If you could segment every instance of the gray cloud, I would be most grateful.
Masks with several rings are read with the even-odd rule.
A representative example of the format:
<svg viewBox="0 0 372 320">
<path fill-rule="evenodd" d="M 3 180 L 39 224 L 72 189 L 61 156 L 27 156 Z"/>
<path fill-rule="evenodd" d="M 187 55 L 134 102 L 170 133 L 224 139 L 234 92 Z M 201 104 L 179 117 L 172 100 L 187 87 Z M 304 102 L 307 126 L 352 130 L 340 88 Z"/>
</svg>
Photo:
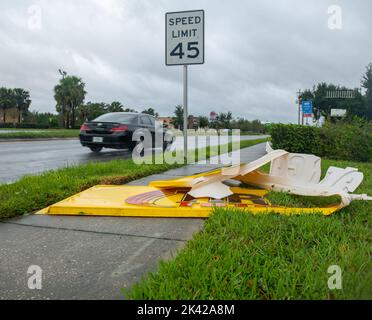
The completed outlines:
<svg viewBox="0 0 372 320">
<path fill-rule="evenodd" d="M 84 0 L 80 1 L 65 0 L 1 1 L 0 9 L 0 86 L 23 87 L 30 90 L 33 101 L 32 110 L 54 111 L 53 88 L 59 78 L 58 69 L 62 68 L 69 73 L 82 77 L 86 84 L 88 93 L 86 100 L 110 102 L 117 99 L 126 106 L 140 109 L 151 105 L 162 115 L 171 115 L 175 105 L 182 102 L 182 67 L 166 67 L 164 63 L 164 12 L 203 8 L 206 15 L 206 64 L 190 67 L 190 113 L 207 115 L 211 111 L 232 111 L 234 115 L 273 121 L 296 121 L 295 91 L 300 88 L 305 89 L 320 81 L 325 81 L 353 87 L 359 86 L 361 76 L 366 65 L 372 61 L 371 22 L 372 3 L 368 0 L 350 1 L 310 1 L 280 0 L 262 1 L 163 0 L 159 1 L 123 0 Z M 343 25 L 341 30 L 330 30 L 327 25 L 328 17 L 327 8 L 334 4 L 341 6 L 343 13 Z M 40 8 L 42 20 L 40 29 L 29 28 L 32 8 Z"/>
</svg>

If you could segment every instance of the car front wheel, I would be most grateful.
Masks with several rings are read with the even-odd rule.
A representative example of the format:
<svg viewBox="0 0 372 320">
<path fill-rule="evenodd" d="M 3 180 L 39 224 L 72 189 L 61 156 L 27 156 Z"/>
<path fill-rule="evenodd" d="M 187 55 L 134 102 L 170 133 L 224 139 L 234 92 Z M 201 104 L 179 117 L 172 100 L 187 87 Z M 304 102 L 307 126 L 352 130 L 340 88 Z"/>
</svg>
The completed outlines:
<svg viewBox="0 0 372 320">
<path fill-rule="evenodd" d="M 95 153 L 99 153 L 103 148 L 104 147 L 96 146 L 91 146 L 93 147 L 89 147 L 91 151 Z"/>
<path fill-rule="evenodd" d="M 171 143 L 167 141 L 163 142 L 163 149 L 164 153 L 165 151 L 169 151 L 170 147 L 171 147 Z"/>
</svg>

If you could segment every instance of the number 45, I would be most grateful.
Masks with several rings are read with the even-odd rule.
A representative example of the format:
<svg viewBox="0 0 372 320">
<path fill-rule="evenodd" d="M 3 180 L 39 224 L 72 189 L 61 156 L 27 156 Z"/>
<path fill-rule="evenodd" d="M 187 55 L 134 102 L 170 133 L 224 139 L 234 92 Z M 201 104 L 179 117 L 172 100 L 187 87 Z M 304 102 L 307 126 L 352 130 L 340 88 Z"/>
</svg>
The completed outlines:
<svg viewBox="0 0 372 320">
<path fill-rule="evenodd" d="M 187 45 L 187 50 L 189 53 L 187 56 L 187 58 L 197 58 L 199 55 L 199 49 L 197 48 L 198 42 L 188 42 Z M 170 55 L 173 56 L 178 56 L 180 60 L 181 59 L 182 59 L 185 54 L 183 50 L 183 45 L 184 44 L 180 43 L 171 51 Z M 190 50 L 194 52 L 194 54 L 190 54 Z"/>
</svg>

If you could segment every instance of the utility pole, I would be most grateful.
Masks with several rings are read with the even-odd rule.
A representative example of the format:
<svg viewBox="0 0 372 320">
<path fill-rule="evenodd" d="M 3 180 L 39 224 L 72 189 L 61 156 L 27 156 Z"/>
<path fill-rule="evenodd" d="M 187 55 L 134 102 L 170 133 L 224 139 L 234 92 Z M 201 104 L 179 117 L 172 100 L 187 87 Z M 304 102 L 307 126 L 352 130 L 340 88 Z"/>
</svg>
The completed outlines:
<svg viewBox="0 0 372 320">
<path fill-rule="evenodd" d="M 300 88 L 297 93 L 298 101 L 298 125 L 302 124 L 301 123 L 301 100 L 300 98 L 301 92 Z"/>
<path fill-rule="evenodd" d="M 61 112 L 61 116 L 62 126 L 65 127 L 64 112 L 64 107 L 63 105 Z M 67 74 L 67 72 L 60 69 L 58 69 L 59 74 L 62 76 L 62 80 L 64 80 Z M 67 128 L 67 125 L 66 126 Z"/>
</svg>

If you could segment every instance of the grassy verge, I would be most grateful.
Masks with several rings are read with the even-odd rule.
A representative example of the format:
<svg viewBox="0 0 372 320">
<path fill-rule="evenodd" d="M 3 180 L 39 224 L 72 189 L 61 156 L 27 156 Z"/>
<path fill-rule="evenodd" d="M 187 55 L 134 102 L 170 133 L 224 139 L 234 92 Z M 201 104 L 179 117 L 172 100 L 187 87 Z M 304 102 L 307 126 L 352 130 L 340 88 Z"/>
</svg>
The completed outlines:
<svg viewBox="0 0 372 320">
<path fill-rule="evenodd" d="M 201 135 L 203 136 L 207 134 L 207 135 L 216 136 L 217 134 L 217 130 L 215 129 L 201 129 L 197 130 L 189 129 L 188 132 L 188 136 L 197 136 Z M 240 131 L 240 136 L 245 136 L 245 135 L 249 136 L 253 136 L 258 135 L 256 136 L 265 135 L 269 135 L 269 133 L 263 133 L 248 131 Z M 183 136 L 183 131 L 182 131 L 178 129 L 170 129 L 176 137 L 177 136 Z M 225 129 L 220 131 L 220 133 L 225 132 L 225 134 L 227 133 Z M 233 133 L 234 131 L 235 130 L 240 130 L 238 129 L 233 129 Z"/>
<path fill-rule="evenodd" d="M 40 139 L 61 138 L 78 138 L 79 130 L 73 129 L 0 129 L 0 136 L 0 140 L 23 139 Z M 5 132 L 1 132 L 2 131 L 7 131 Z"/>
<path fill-rule="evenodd" d="M 242 135 L 266 135 L 269 133 L 264 133 L 249 131 L 242 131 L 241 130 L 240 135 L 244 136 Z"/>
<path fill-rule="evenodd" d="M 177 164 L 172 165 L 166 164 L 147 164 L 137 165 L 130 159 L 123 160 L 115 160 L 103 163 L 98 162 L 65 168 L 53 171 L 49 171 L 37 176 L 26 176 L 14 183 L 5 185 L 0 185 L 0 218 L 7 218 L 32 212 L 41 209 L 76 193 L 84 190 L 97 184 L 122 184 L 143 177 L 153 174 L 158 173 L 180 166 Z M 245 148 L 266 141 L 266 139 L 259 139 L 248 141 L 241 141 L 240 147 Z M 216 154 L 217 150 L 208 148 L 206 151 L 207 158 Z"/>
<path fill-rule="evenodd" d="M 372 299 L 371 222 L 372 202 L 354 202 L 348 207 L 328 217 L 316 214 L 306 215 L 281 216 L 276 214 L 267 214 L 253 215 L 246 212 L 217 209 L 205 223 L 204 230 L 196 235 L 178 255 L 174 260 L 161 262 L 157 273 L 152 273 L 124 293 L 130 298 L 137 299 Z M 323 160 L 323 171 L 331 165 L 357 167 L 365 174 L 365 179 L 357 191 L 361 193 L 372 192 L 372 163 Z M 309 203 L 309 199 L 278 193 L 270 193 L 271 199 L 274 203 L 291 206 L 301 206 Z M 330 265 L 339 265 L 342 270 L 342 290 L 328 290 L 327 280 L 331 276 L 327 272 Z M 309 204 L 316 205 L 318 200 L 311 199 Z"/>
</svg>

